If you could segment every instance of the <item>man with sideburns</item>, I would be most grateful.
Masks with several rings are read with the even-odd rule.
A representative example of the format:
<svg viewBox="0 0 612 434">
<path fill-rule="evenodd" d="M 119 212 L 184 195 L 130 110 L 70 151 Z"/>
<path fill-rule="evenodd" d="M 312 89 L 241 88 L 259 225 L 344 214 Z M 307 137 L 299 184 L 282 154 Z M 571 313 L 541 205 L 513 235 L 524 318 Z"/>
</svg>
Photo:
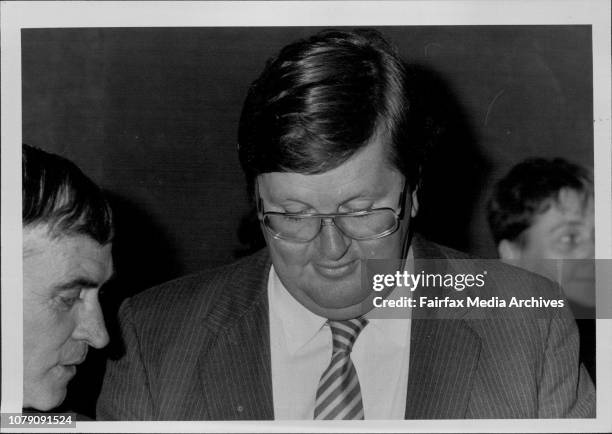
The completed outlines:
<svg viewBox="0 0 612 434">
<path fill-rule="evenodd" d="M 89 347 L 102 348 L 108 343 L 109 339 L 98 298 L 99 290 L 113 274 L 112 250 L 113 224 L 111 208 L 98 187 L 69 160 L 23 144 L 22 157 L 23 282 L 23 408 L 48 411 L 60 406 L 66 396 L 68 383 L 76 373 L 77 366 L 85 360 Z"/>
<path fill-rule="evenodd" d="M 371 316 L 373 291 L 360 280 L 364 260 L 446 259 L 451 269 L 453 260 L 470 257 L 413 235 L 412 220 L 418 212 L 418 190 L 422 161 L 419 126 L 415 124 L 409 97 L 411 83 L 395 50 L 379 33 L 368 29 L 350 32 L 329 30 L 287 46 L 270 62 L 248 91 L 239 126 L 239 156 L 267 245 L 263 250 L 236 263 L 169 282 L 127 300 L 119 311 L 127 354 L 109 363 L 97 411 L 100 420 L 412 419 L 594 417 L 595 390 L 588 375 L 578 362 L 578 335 L 571 314 L 562 309 L 546 318 L 527 317 L 522 320 L 470 319 L 470 311 L 460 311 L 455 318 L 442 320 L 435 317 L 382 319 Z M 541 295 L 550 297 L 560 291 L 551 281 L 499 264 L 488 270 L 494 278 L 487 289 L 490 294 Z"/>
</svg>

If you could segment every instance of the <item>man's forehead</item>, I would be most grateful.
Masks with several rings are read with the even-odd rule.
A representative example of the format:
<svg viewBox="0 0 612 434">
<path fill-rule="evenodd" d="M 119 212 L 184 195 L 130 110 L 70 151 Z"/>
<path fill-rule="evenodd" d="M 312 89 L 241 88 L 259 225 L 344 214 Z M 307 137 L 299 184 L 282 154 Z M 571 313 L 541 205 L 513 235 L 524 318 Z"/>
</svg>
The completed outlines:
<svg viewBox="0 0 612 434">
<path fill-rule="evenodd" d="M 366 178 L 339 177 L 335 178 L 318 175 L 306 175 L 284 172 L 275 172 L 262 175 L 258 178 L 258 186 L 261 195 L 268 199 L 276 199 L 280 200 L 289 199 L 327 198 L 341 201 L 352 198 L 361 197 L 374 197 L 383 196 L 401 187 L 402 176 L 399 172 L 393 173 L 386 171 L 371 182 Z"/>
<path fill-rule="evenodd" d="M 557 195 L 543 202 L 539 214 L 541 216 L 554 214 L 567 219 L 573 218 L 575 219 L 592 218 L 594 206 L 593 196 L 588 193 L 567 188 L 559 191 Z"/>
<path fill-rule="evenodd" d="M 53 268 L 54 274 L 73 275 L 77 277 L 85 275 L 92 279 L 104 281 L 111 277 L 113 272 L 112 253 L 112 244 L 101 245 L 90 237 L 85 235 L 63 235 L 57 236 L 49 232 L 48 227 L 41 225 L 33 228 L 26 227 L 23 231 L 23 251 L 24 259 L 28 258 L 40 261 Z"/>
<path fill-rule="evenodd" d="M 312 194 L 345 197 L 360 195 L 371 195 L 385 193 L 396 184 L 400 184 L 403 177 L 400 172 L 389 164 L 384 146 L 381 141 L 373 141 L 339 166 L 322 173 L 306 174 L 291 172 L 273 172 L 260 175 L 257 180 L 258 186 L 263 193 L 277 197 L 285 197 L 294 195 L 307 196 Z"/>
<path fill-rule="evenodd" d="M 562 189 L 557 196 L 556 205 L 562 212 L 584 214 L 592 210 L 594 206 L 593 197 L 591 193 L 569 189 Z"/>
<path fill-rule="evenodd" d="M 112 248 L 112 242 L 102 245 L 91 237 L 85 234 L 68 232 L 59 232 L 54 228 L 48 224 L 42 224 L 30 225 L 23 227 L 22 235 L 24 248 L 27 245 L 29 249 L 35 249 L 64 248 L 66 251 L 71 250 L 82 250 L 86 249 L 94 251 L 94 250 L 103 251 L 108 248 Z"/>
</svg>

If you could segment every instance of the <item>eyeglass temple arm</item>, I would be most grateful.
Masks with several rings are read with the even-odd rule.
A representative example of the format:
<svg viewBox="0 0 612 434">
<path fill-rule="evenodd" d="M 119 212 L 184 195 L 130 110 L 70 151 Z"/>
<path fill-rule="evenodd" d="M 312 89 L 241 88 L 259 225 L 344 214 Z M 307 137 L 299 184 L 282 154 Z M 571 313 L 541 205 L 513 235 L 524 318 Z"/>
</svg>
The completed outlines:
<svg viewBox="0 0 612 434">
<path fill-rule="evenodd" d="M 254 192 L 255 194 L 255 199 L 256 211 L 259 218 L 263 215 L 263 202 L 259 194 L 258 182 L 255 180 Z"/>
<path fill-rule="evenodd" d="M 397 214 L 399 219 L 403 219 L 405 212 L 406 198 L 406 194 L 409 189 L 408 190 L 407 180 L 405 180 L 404 183 L 400 196 L 398 206 L 400 210 L 399 214 Z"/>
</svg>

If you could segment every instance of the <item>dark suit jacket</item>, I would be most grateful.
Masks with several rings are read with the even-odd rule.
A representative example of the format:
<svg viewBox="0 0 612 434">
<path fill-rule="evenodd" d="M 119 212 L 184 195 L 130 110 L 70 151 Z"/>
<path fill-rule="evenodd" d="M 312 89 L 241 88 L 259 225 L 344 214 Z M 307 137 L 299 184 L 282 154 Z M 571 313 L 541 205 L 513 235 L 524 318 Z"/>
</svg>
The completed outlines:
<svg viewBox="0 0 612 434">
<path fill-rule="evenodd" d="M 117 361 L 109 361 L 102 391 L 97 408 L 98 420 L 250 420 L 274 418 L 271 376 L 267 284 L 270 261 L 266 250 L 234 264 L 169 282 L 126 300 L 119 312 L 127 354 Z M 413 319 L 405 418 L 409 419 L 594 417 L 595 391 L 590 378 L 578 361 L 578 333 L 573 319 L 565 309 L 549 318 L 471 319 L 469 309 L 458 313 L 455 319 Z M 559 290 L 550 281 L 498 263 L 493 269 L 489 266 L 486 291 L 490 294 L 514 294 L 518 297 L 546 295 Z M 417 238 L 413 243 L 415 258 L 446 258 L 450 268 L 462 267 L 465 261 L 454 261 L 468 256 Z"/>
</svg>

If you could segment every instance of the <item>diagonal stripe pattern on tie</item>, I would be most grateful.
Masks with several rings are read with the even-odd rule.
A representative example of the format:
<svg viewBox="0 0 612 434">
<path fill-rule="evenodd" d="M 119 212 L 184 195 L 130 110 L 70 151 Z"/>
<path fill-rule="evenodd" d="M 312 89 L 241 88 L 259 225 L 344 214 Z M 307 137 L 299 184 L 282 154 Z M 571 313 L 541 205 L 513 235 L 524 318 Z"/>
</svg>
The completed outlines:
<svg viewBox="0 0 612 434">
<path fill-rule="evenodd" d="M 359 318 L 343 321 L 327 321 L 332 331 L 333 346 L 332 357 L 329 365 L 322 375 L 318 387 L 315 404 L 314 419 L 319 420 L 364 420 L 364 412 L 359 382 L 355 368 L 350 357 L 353 345 L 359 334 L 368 323 L 366 319 Z"/>
</svg>

